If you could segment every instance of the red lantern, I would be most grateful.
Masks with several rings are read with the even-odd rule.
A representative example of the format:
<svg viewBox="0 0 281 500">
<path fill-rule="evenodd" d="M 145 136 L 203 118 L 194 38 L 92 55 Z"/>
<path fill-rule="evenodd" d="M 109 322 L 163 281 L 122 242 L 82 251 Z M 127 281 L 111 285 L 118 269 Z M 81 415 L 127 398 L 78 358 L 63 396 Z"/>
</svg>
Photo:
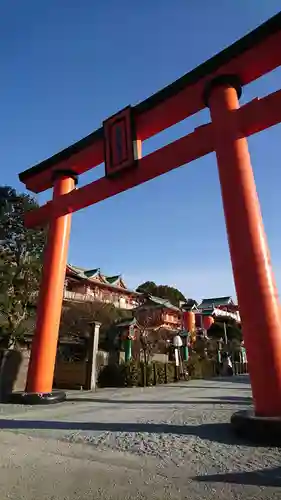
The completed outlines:
<svg viewBox="0 0 281 500">
<path fill-rule="evenodd" d="M 214 322 L 214 318 L 211 316 L 204 316 L 203 319 L 203 325 L 204 329 L 208 330 L 212 325 Z"/>
<path fill-rule="evenodd" d="M 183 314 L 183 326 L 186 331 L 190 332 L 194 331 L 195 327 L 195 315 L 193 312 L 189 311 L 185 311 Z"/>
</svg>

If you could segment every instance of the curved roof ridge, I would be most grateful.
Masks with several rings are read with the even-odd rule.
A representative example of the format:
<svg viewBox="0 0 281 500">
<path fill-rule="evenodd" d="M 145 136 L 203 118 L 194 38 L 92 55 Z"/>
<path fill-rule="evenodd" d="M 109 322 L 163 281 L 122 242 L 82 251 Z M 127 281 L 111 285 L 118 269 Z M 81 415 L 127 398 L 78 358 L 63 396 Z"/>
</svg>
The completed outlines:
<svg viewBox="0 0 281 500">
<path fill-rule="evenodd" d="M 94 269 L 89 269 L 84 271 L 85 276 L 89 277 L 89 278 L 98 274 L 100 274 L 100 268 L 96 268 Z"/>
<path fill-rule="evenodd" d="M 121 278 L 122 280 L 122 275 L 120 274 L 118 275 L 108 276 L 104 275 L 104 277 L 109 283 L 113 284 L 115 282 L 120 280 Z"/>
</svg>

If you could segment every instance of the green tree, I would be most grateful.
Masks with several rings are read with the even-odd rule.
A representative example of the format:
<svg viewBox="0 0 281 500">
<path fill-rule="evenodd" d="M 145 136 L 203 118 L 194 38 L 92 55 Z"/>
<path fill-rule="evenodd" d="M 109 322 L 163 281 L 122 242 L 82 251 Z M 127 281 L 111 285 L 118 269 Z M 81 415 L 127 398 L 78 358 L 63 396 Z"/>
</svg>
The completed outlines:
<svg viewBox="0 0 281 500">
<path fill-rule="evenodd" d="M 45 240 L 45 230 L 27 229 L 24 225 L 24 213 L 38 206 L 34 198 L 26 194 L 19 194 L 11 187 L 3 185 L 0 189 L 0 334 L 2 346 L 9 347 L 13 346 L 20 337 L 34 326 L 35 308 L 41 274 L 43 251 Z"/>
<path fill-rule="evenodd" d="M 224 340 L 224 323 L 225 325 L 227 337 L 229 341 L 234 341 L 241 342 L 243 338 L 242 330 L 239 324 L 233 319 L 229 318 L 225 318 L 224 322 L 223 320 L 219 319 L 215 321 L 208 331 L 208 336 L 212 338 L 218 339 L 223 338 Z"/>
<path fill-rule="evenodd" d="M 108 342 L 108 333 L 111 326 L 118 321 L 132 316 L 130 311 L 122 310 L 117 308 L 113 305 L 96 301 L 91 302 L 68 302 L 63 307 L 60 325 L 60 337 L 68 338 L 70 339 L 87 337 L 90 333 L 92 328 L 91 325 L 94 321 L 101 323 L 99 342 L 100 347 L 105 347 Z"/>
<path fill-rule="evenodd" d="M 187 299 L 178 289 L 167 285 L 158 285 L 151 281 L 147 281 L 139 286 L 136 291 L 142 293 L 153 295 L 157 297 L 166 299 L 170 301 L 174 306 L 179 306 L 180 301 L 186 302 L 192 299 Z"/>
<path fill-rule="evenodd" d="M 136 290 L 137 292 L 150 294 L 156 296 L 158 287 L 155 283 L 151 281 L 147 281 L 140 285 L 138 287 Z"/>
</svg>

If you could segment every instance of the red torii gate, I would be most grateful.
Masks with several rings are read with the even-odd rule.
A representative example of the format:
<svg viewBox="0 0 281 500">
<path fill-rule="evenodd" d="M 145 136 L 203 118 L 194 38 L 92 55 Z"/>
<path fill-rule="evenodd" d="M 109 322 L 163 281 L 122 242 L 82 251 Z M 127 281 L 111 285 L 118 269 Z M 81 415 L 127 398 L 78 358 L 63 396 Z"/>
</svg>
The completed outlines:
<svg viewBox="0 0 281 500">
<path fill-rule="evenodd" d="M 271 417 L 281 417 L 281 320 L 278 295 L 270 260 L 248 149 L 246 137 L 281 122 L 281 90 L 260 99 L 256 98 L 240 108 L 239 103 L 242 87 L 281 65 L 281 12 L 262 25 L 226 49 L 175 82 L 134 107 L 129 107 L 105 121 L 102 128 L 38 165 L 19 174 L 20 179 L 31 192 L 39 193 L 53 186 L 53 200 L 26 215 L 26 223 L 28 227 L 49 225 L 48 240 L 45 253 L 43 274 L 38 306 L 37 322 L 28 374 L 26 391 L 22 396 L 24 401 L 47 402 L 62 399 L 65 395 L 52 393 L 52 387 L 61 312 L 71 217 L 72 213 L 131 188 L 214 151 L 216 152 L 231 259 L 249 364 L 255 409 L 255 416 L 236 414 L 233 418 L 234 425 L 256 427 L 262 422 L 272 422 Z M 204 108 L 209 105 L 212 122 L 195 129 L 192 133 L 146 156 L 141 159 L 141 142 Z M 105 176 L 79 189 L 75 189 L 77 176 L 98 165 L 105 161 Z"/>
</svg>

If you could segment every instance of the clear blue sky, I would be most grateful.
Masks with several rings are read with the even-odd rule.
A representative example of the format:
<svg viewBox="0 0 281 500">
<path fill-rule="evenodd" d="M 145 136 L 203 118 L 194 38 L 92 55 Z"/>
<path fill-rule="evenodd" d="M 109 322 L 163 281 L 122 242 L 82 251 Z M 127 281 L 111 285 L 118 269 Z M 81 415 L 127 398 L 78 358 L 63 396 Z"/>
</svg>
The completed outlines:
<svg viewBox="0 0 281 500">
<path fill-rule="evenodd" d="M 78 140 L 100 126 L 104 119 L 129 104 L 136 104 L 227 46 L 280 10 L 280 0 L 259 1 L 255 0 L 196 0 L 148 0 L 141 2 L 126 0 L 49 0 L 44 2 L 36 0 L 0 0 L 0 50 L 1 72 L 0 89 L 1 111 L 0 137 L 1 149 L 1 184 L 9 184 L 19 189 L 18 173 Z M 186 295 L 199 299 L 205 296 L 234 294 L 234 289 L 222 209 L 215 156 L 213 154 L 148 183 L 74 215 L 69 256 L 70 263 L 91 268 L 100 267 L 104 273 L 113 274 L 121 273 L 131 288 L 148 279 L 179 287 Z M 281 127 L 277 126 L 250 139 L 249 144 L 275 272 L 279 288 L 281 283 L 280 187 L 281 183 Z M 208 110 L 201 113 L 144 143 L 144 153 L 157 148 L 209 120 Z M 244 89 L 243 102 L 281 88 L 281 73 L 279 69 Z M 81 177 L 80 186 L 104 173 L 100 167 Z M 39 197 L 40 202 L 49 199 L 51 192 Z"/>
</svg>

